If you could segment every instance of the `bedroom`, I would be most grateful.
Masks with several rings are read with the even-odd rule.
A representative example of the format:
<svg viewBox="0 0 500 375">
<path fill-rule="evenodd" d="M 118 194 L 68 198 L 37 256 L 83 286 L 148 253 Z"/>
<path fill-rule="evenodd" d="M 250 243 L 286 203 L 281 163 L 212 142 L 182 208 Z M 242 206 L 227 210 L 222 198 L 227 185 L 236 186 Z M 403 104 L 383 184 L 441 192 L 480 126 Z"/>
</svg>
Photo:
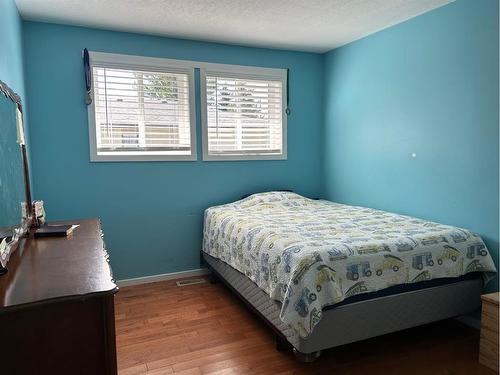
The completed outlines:
<svg viewBox="0 0 500 375">
<path fill-rule="evenodd" d="M 87 364 L 101 362 L 100 373 L 227 373 L 387 373 L 390 366 L 407 373 L 492 373 L 480 360 L 482 330 L 480 296 L 498 292 L 497 274 L 485 283 L 456 274 L 457 282 L 415 290 L 404 290 L 326 309 L 318 324 L 338 324 L 316 332 L 338 332 L 336 342 L 321 339 L 322 348 L 291 339 L 278 310 L 274 325 L 220 274 L 207 257 L 203 240 L 211 207 L 229 204 L 234 211 L 258 198 L 254 209 L 262 214 L 262 233 L 282 232 L 291 219 L 274 219 L 275 208 L 287 213 L 294 201 L 305 219 L 308 210 L 325 212 L 322 224 L 339 217 L 333 210 L 357 205 L 395 215 L 383 220 L 403 220 L 400 215 L 464 229 L 464 243 L 454 229 L 444 234 L 446 242 L 423 238 L 431 250 L 402 252 L 373 234 L 380 227 L 367 234 L 375 253 L 359 254 L 359 248 L 337 248 L 347 242 L 332 235 L 346 222 L 330 222 L 333 229 L 302 230 L 344 255 L 353 252 L 366 258 L 351 262 L 323 257 L 324 264 L 341 274 L 343 286 L 329 291 L 330 305 L 364 295 L 344 296 L 349 287 L 366 280 L 385 280 L 371 288 L 373 293 L 411 282 L 391 280 L 396 268 L 406 269 L 415 277 L 429 269 L 436 271 L 420 277 L 443 279 L 440 268 L 448 273 L 455 248 L 462 271 L 478 259 L 488 272 L 498 267 L 499 215 L 498 96 L 498 0 L 439 0 L 315 1 L 305 6 L 301 1 L 128 1 L 0 0 L 0 80 L 20 97 L 24 119 L 31 200 L 43 201 L 48 222 L 80 223 L 82 219 L 99 218 L 101 223 L 85 222 L 65 239 L 24 239 L 12 254 L 0 281 L 4 301 L 0 311 L 1 325 L 17 317 L 15 299 L 16 293 L 33 295 L 31 303 L 41 309 L 38 285 L 49 300 L 70 294 L 83 307 L 82 286 L 95 287 L 95 257 L 88 260 L 87 275 L 77 254 L 66 268 L 54 261 L 37 272 L 25 258 L 33 245 L 49 260 L 51 246 L 90 246 L 86 238 L 103 230 L 105 245 L 95 238 L 93 244 L 107 251 L 113 275 L 99 295 L 107 310 L 107 343 L 117 341 L 100 360 L 91 349 L 96 338 L 79 339 L 77 327 L 63 339 L 85 343 L 74 348 L 38 340 L 38 347 L 51 347 L 39 357 L 68 358 L 58 367 L 45 367 L 55 373 L 87 373 L 75 351 L 88 347 Z M 20 362 L 18 350 L 9 349 L 12 373 L 37 373 L 30 365 L 43 367 L 39 360 Z M 394 306 L 425 310 L 430 314 L 394 314 L 390 322 L 373 322 L 378 312 L 395 311 Z M 287 250 L 277 241 L 277 253 L 261 252 L 257 261 L 276 266 Z M 58 319 L 37 315 L 29 323 L 58 333 Z M 95 327 L 90 308 L 87 314 L 64 323 Z M 249 232 L 251 221 L 234 216 L 233 231 Z M 29 329 L 13 330 L 12 339 L 24 346 Z M 264 277 L 270 270 L 258 263 L 248 266 Z M 359 318 L 351 325 L 336 312 Z M 454 304 L 467 292 L 471 296 L 465 305 Z M 290 274 L 298 275 L 298 262 L 289 264 Z M 283 295 L 275 302 L 266 293 L 272 306 L 282 307 Z M 200 284 L 177 286 L 179 280 L 194 280 Z M 84 62 L 84 49 L 88 49 L 88 76 Z M 372 210 L 376 226 L 383 215 Z M 62 284 L 75 286 L 73 291 L 61 290 Z M 470 247 L 484 240 L 484 249 Z M 300 299 L 291 303 L 301 312 Z M 127 107 L 128 93 L 136 99 Z M 323 268 L 322 277 L 335 277 Z M 143 145 L 159 140 L 149 150 Z M 226 241 L 244 241 L 235 235 Z M 498 303 L 493 315 L 498 320 Z"/>
</svg>

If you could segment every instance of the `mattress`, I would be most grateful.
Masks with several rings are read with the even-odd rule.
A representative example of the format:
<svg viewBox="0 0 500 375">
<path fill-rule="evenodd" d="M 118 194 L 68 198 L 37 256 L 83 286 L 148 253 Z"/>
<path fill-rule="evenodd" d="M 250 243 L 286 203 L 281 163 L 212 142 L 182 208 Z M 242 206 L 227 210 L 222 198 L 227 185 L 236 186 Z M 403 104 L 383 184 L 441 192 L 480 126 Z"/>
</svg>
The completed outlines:
<svg viewBox="0 0 500 375">
<path fill-rule="evenodd" d="M 468 230 L 362 207 L 349 206 L 322 200 L 312 200 L 290 192 L 271 192 L 254 195 L 236 202 L 206 209 L 204 221 L 203 251 L 213 257 L 221 260 L 249 278 L 272 299 L 281 302 L 280 318 L 283 323 L 293 328 L 301 338 L 306 338 L 320 321 L 325 306 L 333 305 L 353 296 L 385 289 L 395 285 L 415 283 L 439 278 L 453 278 L 472 272 L 496 272 L 492 258 L 480 237 Z"/>
</svg>

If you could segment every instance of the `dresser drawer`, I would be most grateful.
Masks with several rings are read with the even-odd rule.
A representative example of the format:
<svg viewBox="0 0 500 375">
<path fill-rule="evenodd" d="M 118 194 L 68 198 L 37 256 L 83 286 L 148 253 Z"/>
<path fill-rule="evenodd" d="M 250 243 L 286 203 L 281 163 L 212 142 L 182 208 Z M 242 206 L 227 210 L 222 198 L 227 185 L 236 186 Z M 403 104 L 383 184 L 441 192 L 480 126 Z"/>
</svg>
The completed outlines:
<svg viewBox="0 0 500 375">
<path fill-rule="evenodd" d="M 499 297 L 498 293 L 494 293 L 482 296 L 482 313 L 481 322 L 480 349 L 479 362 L 484 365 L 498 372 L 499 364 L 499 304 L 498 305 Z"/>
</svg>

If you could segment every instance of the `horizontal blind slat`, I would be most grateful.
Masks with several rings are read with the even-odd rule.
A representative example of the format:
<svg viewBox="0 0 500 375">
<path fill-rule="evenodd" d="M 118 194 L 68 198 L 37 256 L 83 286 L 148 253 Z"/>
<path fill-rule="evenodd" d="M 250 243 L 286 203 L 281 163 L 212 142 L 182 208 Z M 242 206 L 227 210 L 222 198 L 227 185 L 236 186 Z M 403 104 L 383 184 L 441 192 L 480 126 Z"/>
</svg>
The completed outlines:
<svg viewBox="0 0 500 375">
<path fill-rule="evenodd" d="M 146 93 L 146 99 L 148 94 L 152 94 L 150 95 L 161 93 L 162 89 L 168 89 L 163 92 L 164 95 L 172 95 L 187 96 L 189 93 L 189 89 L 187 86 L 185 87 L 178 86 L 174 87 L 165 87 L 157 86 L 159 87 L 149 86 L 144 87 L 142 86 L 138 86 L 132 83 L 123 83 L 117 84 L 108 82 L 104 84 L 94 86 L 95 90 L 107 91 L 108 93 L 117 91 L 127 93 L 136 93 L 138 96 L 138 91 L 145 89 Z"/>
</svg>

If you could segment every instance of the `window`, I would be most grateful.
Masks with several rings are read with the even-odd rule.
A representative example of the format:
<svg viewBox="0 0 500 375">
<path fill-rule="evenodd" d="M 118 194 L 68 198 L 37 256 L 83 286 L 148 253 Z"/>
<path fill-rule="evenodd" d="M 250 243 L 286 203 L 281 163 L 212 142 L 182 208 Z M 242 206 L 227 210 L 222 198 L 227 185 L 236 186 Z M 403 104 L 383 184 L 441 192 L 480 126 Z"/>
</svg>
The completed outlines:
<svg viewBox="0 0 500 375">
<path fill-rule="evenodd" d="M 93 81 L 93 100 L 89 108 L 89 125 L 92 161 L 144 161 L 167 160 L 196 160 L 193 68 L 180 61 L 132 56 L 118 55 L 91 52 L 90 57 Z"/>
<path fill-rule="evenodd" d="M 286 159 L 286 116 L 285 112 L 286 100 L 286 71 L 281 69 L 273 69 L 231 66 L 211 64 L 208 68 L 201 70 L 201 83 L 203 138 L 203 160 L 250 160 L 273 159 Z"/>
</svg>

